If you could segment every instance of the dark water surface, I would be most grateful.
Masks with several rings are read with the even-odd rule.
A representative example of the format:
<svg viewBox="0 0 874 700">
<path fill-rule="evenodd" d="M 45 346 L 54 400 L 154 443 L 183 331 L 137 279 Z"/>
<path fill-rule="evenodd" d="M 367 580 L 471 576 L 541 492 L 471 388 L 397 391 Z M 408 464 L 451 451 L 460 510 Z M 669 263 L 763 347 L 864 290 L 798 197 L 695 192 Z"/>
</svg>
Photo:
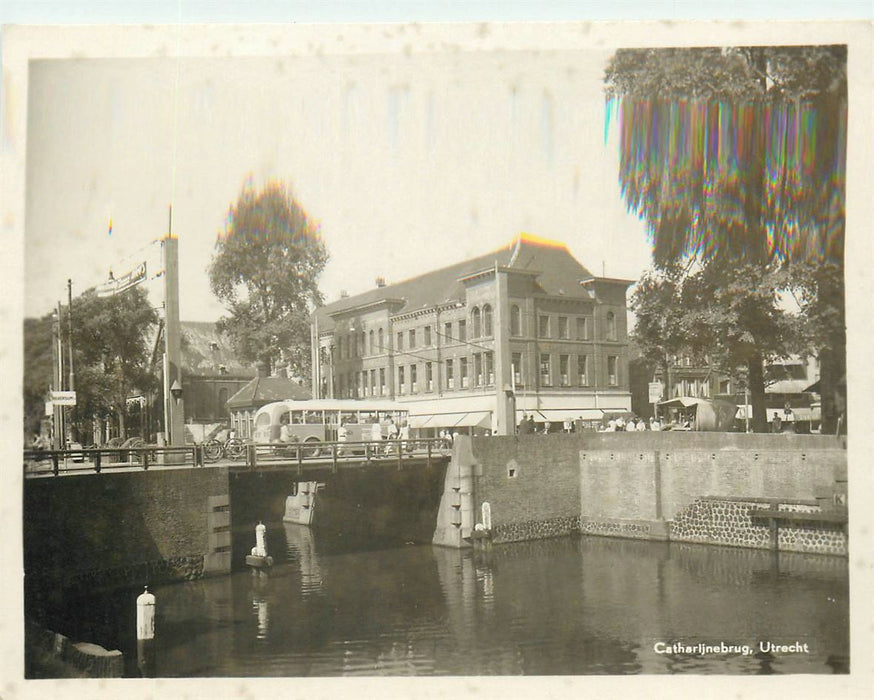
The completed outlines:
<svg viewBox="0 0 874 700">
<path fill-rule="evenodd" d="M 278 676 L 713 673 L 830 673 L 845 669 L 849 652 L 848 561 L 834 557 L 772 553 L 754 550 L 583 537 L 496 546 L 486 555 L 421 545 L 373 551 L 348 551 L 299 525 L 271 524 L 267 541 L 278 562 L 267 576 L 243 571 L 225 577 L 160 587 L 154 591 L 157 599 L 156 668 L 158 676 Z M 654 644 L 678 642 L 751 646 L 751 653 L 655 653 Z M 759 641 L 807 647 L 807 651 L 761 654 Z"/>
</svg>

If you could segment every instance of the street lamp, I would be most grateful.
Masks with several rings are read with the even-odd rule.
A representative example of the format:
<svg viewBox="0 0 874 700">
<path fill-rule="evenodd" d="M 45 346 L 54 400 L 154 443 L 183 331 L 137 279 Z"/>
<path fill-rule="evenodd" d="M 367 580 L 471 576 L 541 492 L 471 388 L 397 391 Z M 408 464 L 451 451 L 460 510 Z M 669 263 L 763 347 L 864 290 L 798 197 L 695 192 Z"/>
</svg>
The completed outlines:
<svg viewBox="0 0 874 700">
<path fill-rule="evenodd" d="M 173 383 L 170 388 L 170 392 L 176 401 L 178 403 L 182 397 L 183 391 L 182 387 L 177 378 Z"/>
</svg>

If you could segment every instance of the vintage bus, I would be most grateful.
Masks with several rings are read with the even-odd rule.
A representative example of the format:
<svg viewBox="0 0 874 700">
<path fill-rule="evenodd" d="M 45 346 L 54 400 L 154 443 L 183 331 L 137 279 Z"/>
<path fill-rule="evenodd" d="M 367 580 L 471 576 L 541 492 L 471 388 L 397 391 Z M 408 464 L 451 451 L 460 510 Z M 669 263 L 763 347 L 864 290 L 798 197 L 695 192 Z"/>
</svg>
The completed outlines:
<svg viewBox="0 0 874 700">
<path fill-rule="evenodd" d="M 289 400 L 271 403 L 259 408 L 255 415 L 253 440 L 257 444 L 307 444 L 307 456 L 316 456 L 319 452 L 318 443 L 342 440 L 349 442 L 367 442 L 374 439 L 373 425 L 379 422 L 383 438 L 388 435 L 388 426 L 392 420 L 399 429 L 408 419 L 408 410 L 400 404 L 387 401 L 370 402 L 359 400 L 327 399 Z"/>
</svg>

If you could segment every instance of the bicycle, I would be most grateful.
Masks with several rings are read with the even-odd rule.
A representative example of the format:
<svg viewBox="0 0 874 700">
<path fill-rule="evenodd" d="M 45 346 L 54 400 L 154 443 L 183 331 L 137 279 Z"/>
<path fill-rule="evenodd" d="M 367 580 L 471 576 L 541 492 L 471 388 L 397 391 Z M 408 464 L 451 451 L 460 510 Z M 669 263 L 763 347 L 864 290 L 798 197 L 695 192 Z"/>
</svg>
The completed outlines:
<svg viewBox="0 0 874 700">
<path fill-rule="evenodd" d="M 206 461 L 213 462 L 225 457 L 234 460 L 239 459 L 245 455 L 246 447 L 245 442 L 240 438 L 230 436 L 223 442 L 215 438 L 209 440 L 203 444 L 203 454 Z"/>
</svg>

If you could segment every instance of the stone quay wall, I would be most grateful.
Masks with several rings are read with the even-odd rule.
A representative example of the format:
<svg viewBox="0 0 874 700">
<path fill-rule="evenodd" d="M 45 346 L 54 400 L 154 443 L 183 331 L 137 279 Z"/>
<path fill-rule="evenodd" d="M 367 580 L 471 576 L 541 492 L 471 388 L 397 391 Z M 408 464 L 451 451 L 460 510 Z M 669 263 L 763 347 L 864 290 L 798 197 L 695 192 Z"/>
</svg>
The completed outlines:
<svg viewBox="0 0 874 700">
<path fill-rule="evenodd" d="M 24 480 L 24 563 L 26 582 L 40 588 L 105 587 L 197 578 L 206 573 L 230 571 L 230 525 L 228 469 L 215 467 L 206 469 L 164 469 L 28 479 Z"/>
<path fill-rule="evenodd" d="M 107 650 L 97 645 L 85 642 L 76 642 L 63 635 L 49 630 L 31 621 L 27 621 L 25 629 L 25 657 L 26 663 L 25 678 L 120 678 L 124 676 L 124 659 L 121 651 L 115 650 Z"/>
<path fill-rule="evenodd" d="M 749 510 L 777 500 L 783 509 L 808 508 L 817 513 L 846 495 L 846 451 L 830 436 L 668 432 L 598 433 L 460 438 L 447 474 L 458 473 L 455 483 L 458 531 L 454 546 L 463 546 L 483 518 L 482 505 L 487 502 L 491 518 L 490 540 L 495 543 L 552 537 L 574 532 L 636 539 L 667 540 L 758 547 L 770 545 L 768 524 L 751 520 Z M 846 554 L 846 529 L 833 523 L 780 523 L 779 547 L 785 551 Z M 447 537 L 435 538 L 436 543 L 451 544 Z"/>
</svg>

